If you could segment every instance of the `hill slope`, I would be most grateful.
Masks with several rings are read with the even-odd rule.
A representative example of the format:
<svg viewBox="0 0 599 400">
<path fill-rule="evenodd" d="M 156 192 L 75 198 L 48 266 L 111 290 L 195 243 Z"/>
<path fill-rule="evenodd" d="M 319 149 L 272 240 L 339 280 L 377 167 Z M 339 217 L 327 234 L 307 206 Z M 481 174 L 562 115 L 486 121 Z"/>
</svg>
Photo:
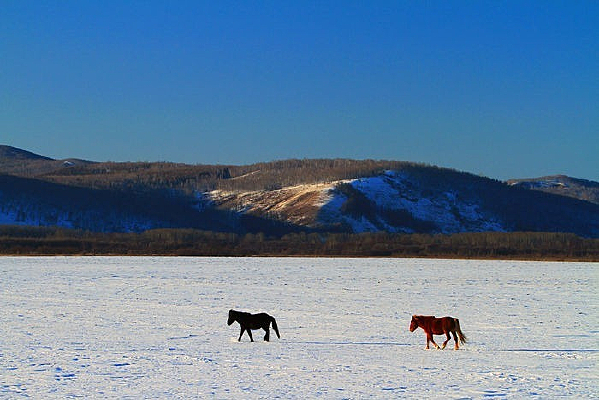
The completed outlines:
<svg viewBox="0 0 599 400">
<path fill-rule="evenodd" d="M 4 145 L 0 145 L 0 174 L 8 174 L 26 177 L 33 177 L 71 167 L 79 165 L 86 165 L 92 163 L 89 161 L 74 159 L 56 160 L 51 158 L 13 147 Z"/>
<path fill-rule="evenodd" d="M 587 180 L 573 178 L 562 175 L 551 176 L 528 179 L 513 179 L 506 181 L 510 185 L 522 187 L 527 189 L 544 191 L 544 192 L 566 196 L 599 204 L 599 183 Z"/>
<path fill-rule="evenodd" d="M 396 171 L 389 171 L 369 177 L 333 182 L 326 184 L 301 185 L 269 191 L 235 192 L 213 191 L 206 195 L 217 207 L 269 218 L 288 221 L 311 228 L 332 231 L 363 232 L 448 233 L 494 231 L 534 231 L 573 232 L 583 236 L 595 237 L 599 236 L 599 206 L 585 201 L 513 187 L 499 182 L 454 171 L 431 167 L 411 167 Z"/>
<path fill-rule="evenodd" d="M 161 227 L 188 228 L 239 233 L 256 232 L 277 235 L 298 231 L 443 233 L 494 231 L 537 231 L 570 232 L 587 237 L 599 237 L 599 205 L 565 196 L 529 189 L 527 185 L 501 182 L 453 170 L 400 161 L 346 160 L 288 160 L 244 166 L 219 166 L 166 163 L 99 163 L 74 159 L 56 160 L 2 145 L 0 152 L 0 187 L 0 224 L 55 225 L 95 231 L 139 231 Z"/>
</svg>

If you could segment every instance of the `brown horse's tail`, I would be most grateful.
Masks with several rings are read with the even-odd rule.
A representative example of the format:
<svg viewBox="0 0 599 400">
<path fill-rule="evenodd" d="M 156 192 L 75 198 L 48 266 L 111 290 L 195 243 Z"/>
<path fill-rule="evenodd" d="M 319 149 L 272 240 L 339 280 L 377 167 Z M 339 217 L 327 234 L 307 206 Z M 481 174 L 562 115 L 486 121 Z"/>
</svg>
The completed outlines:
<svg viewBox="0 0 599 400">
<path fill-rule="evenodd" d="M 280 338 L 280 334 L 278 328 L 275 318 L 271 316 L 271 318 L 272 326 L 278 338 Z"/>
<path fill-rule="evenodd" d="M 456 328 L 456 332 L 458 336 L 460 342 L 463 344 L 467 342 L 467 338 L 466 337 L 462 332 L 460 328 L 459 319 L 455 318 L 454 317 Z"/>
</svg>

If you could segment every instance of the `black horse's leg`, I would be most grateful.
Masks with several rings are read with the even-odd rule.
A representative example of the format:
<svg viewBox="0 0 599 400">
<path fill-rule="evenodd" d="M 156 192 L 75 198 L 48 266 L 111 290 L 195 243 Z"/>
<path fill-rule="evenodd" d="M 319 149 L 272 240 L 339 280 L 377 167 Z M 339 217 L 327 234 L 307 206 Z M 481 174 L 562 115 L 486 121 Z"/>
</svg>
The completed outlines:
<svg viewBox="0 0 599 400">
<path fill-rule="evenodd" d="M 269 341 L 269 335 L 270 331 L 268 326 L 263 328 L 264 329 L 266 333 L 264 337 L 264 341 Z"/>
<path fill-rule="evenodd" d="M 239 341 L 241 341 L 241 339 L 245 329 L 242 327 L 241 328 L 240 334 L 238 340 Z"/>
<path fill-rule="evenodd" d="M 253 338 L 251 332 L 251 328 L 250 330 L 248 327 L 247 332 L 249 336 L 251 341 L 253 342 Z"/>
</svg>

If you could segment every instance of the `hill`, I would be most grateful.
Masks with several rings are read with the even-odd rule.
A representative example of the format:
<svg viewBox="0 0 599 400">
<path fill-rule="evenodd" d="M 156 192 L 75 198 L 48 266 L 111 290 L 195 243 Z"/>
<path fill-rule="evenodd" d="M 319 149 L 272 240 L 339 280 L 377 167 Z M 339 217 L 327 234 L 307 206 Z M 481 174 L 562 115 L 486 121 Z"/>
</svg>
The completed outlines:
<svg viewBox="0 0 599 400">
<path fill-rule="evenodd" d="M 44 160 L 49 161 L 53 160 L 51 158 L 35 154 L 31 152 L 13 147 L 4 145 L 0 145 L 0 160 L 2 163 L 0 166 L 10 165 L 11 161 L 19 161 L 17 160 L 25 161 Z"/>
<path fill-rule="evenodd" d="M 506 181 L 510 185 L 522 187 L 533 190 L 538 190 L 546 192 L 588 201 L 599 205 L 599 183 L 587 180 L 573 178 L 562 175 L 556 175 L 529 179 L 513 179 Z"/>
<path fill-rule="evenodd" d="M 83 165 L 91 163 L 90 161 L 75 159 L 56 160 L 51 158 L 13 147 L 4 145 L 0 145 L 0 174 L 7 174 L 28 177 L 33 177 L 44 174 L 79 165 Z"/>
<path fill-rule="evenodd" d="M 138 162 L 95 162 L 76 159 L 56 160 L 4 145 L 0 149 L 0 218 L 1 223 L 40 226 L 61 226 L 101 232 L 139 232 L 156 228 L 190 228 L 221 232 L 281 235 L 292 232 L 386 232 L 409 233 L 511 232 L 519 231 L 567 232 L 586 237 L 599 237 L 599 204 L 574 198 L 577 192 L 548 193 L 518 182 L 503 182 L 445 168 L 399 161 L 328 159 L 304 160 L 287 160 L 241 166 Z"/>
</svg>

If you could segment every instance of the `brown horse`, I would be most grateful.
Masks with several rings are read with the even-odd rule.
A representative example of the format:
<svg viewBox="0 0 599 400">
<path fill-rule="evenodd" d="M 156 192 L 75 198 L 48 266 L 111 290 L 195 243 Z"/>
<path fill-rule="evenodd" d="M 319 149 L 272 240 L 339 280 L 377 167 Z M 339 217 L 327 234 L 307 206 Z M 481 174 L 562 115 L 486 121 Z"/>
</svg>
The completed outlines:
<svg viewBox="0 0 599 400">
<path fill-rule="evenodd" d="M 265 313 L 254 314 L 233 310 L 229 310 L 229 314 L 227 324 L 230 325 L 236 321 L 240 324 L 241 330 L 238 340 L 239 342 L 245 330 L 253 343 L 253 338 L 251 332 L 251 330 L 263 329 L 266 333 L 264 337 L 264 341 L 269 341 L 270 327 L 271 323 L 274 330 L 278 338 L 280 338 L 280 336 L 275 318 Z"/>
<path fill-rule="evenodd" d="M 441 335 L 445 334 L 447 338 L 442 345 L 441 349 L 444 349 L 450 339 L 450 333 L 452 333 L 455 344 L 455 350 L 459 349 L 459 343 L 466 344 L 466 338 L 461 330 L 458 318 L 448 317 L 437 318 L 433 316 L 413 315 L 410 326 L 411 333 L 419 327 L 423 329 L 427 336 L 427 340 L 426 349 L 429 349 L 429 342 L 432 342 L 434 346 L 438 349 L 440 348 L 435 342 L 433 338 L 433 334 L 437 335 Z"/>
</svg>

